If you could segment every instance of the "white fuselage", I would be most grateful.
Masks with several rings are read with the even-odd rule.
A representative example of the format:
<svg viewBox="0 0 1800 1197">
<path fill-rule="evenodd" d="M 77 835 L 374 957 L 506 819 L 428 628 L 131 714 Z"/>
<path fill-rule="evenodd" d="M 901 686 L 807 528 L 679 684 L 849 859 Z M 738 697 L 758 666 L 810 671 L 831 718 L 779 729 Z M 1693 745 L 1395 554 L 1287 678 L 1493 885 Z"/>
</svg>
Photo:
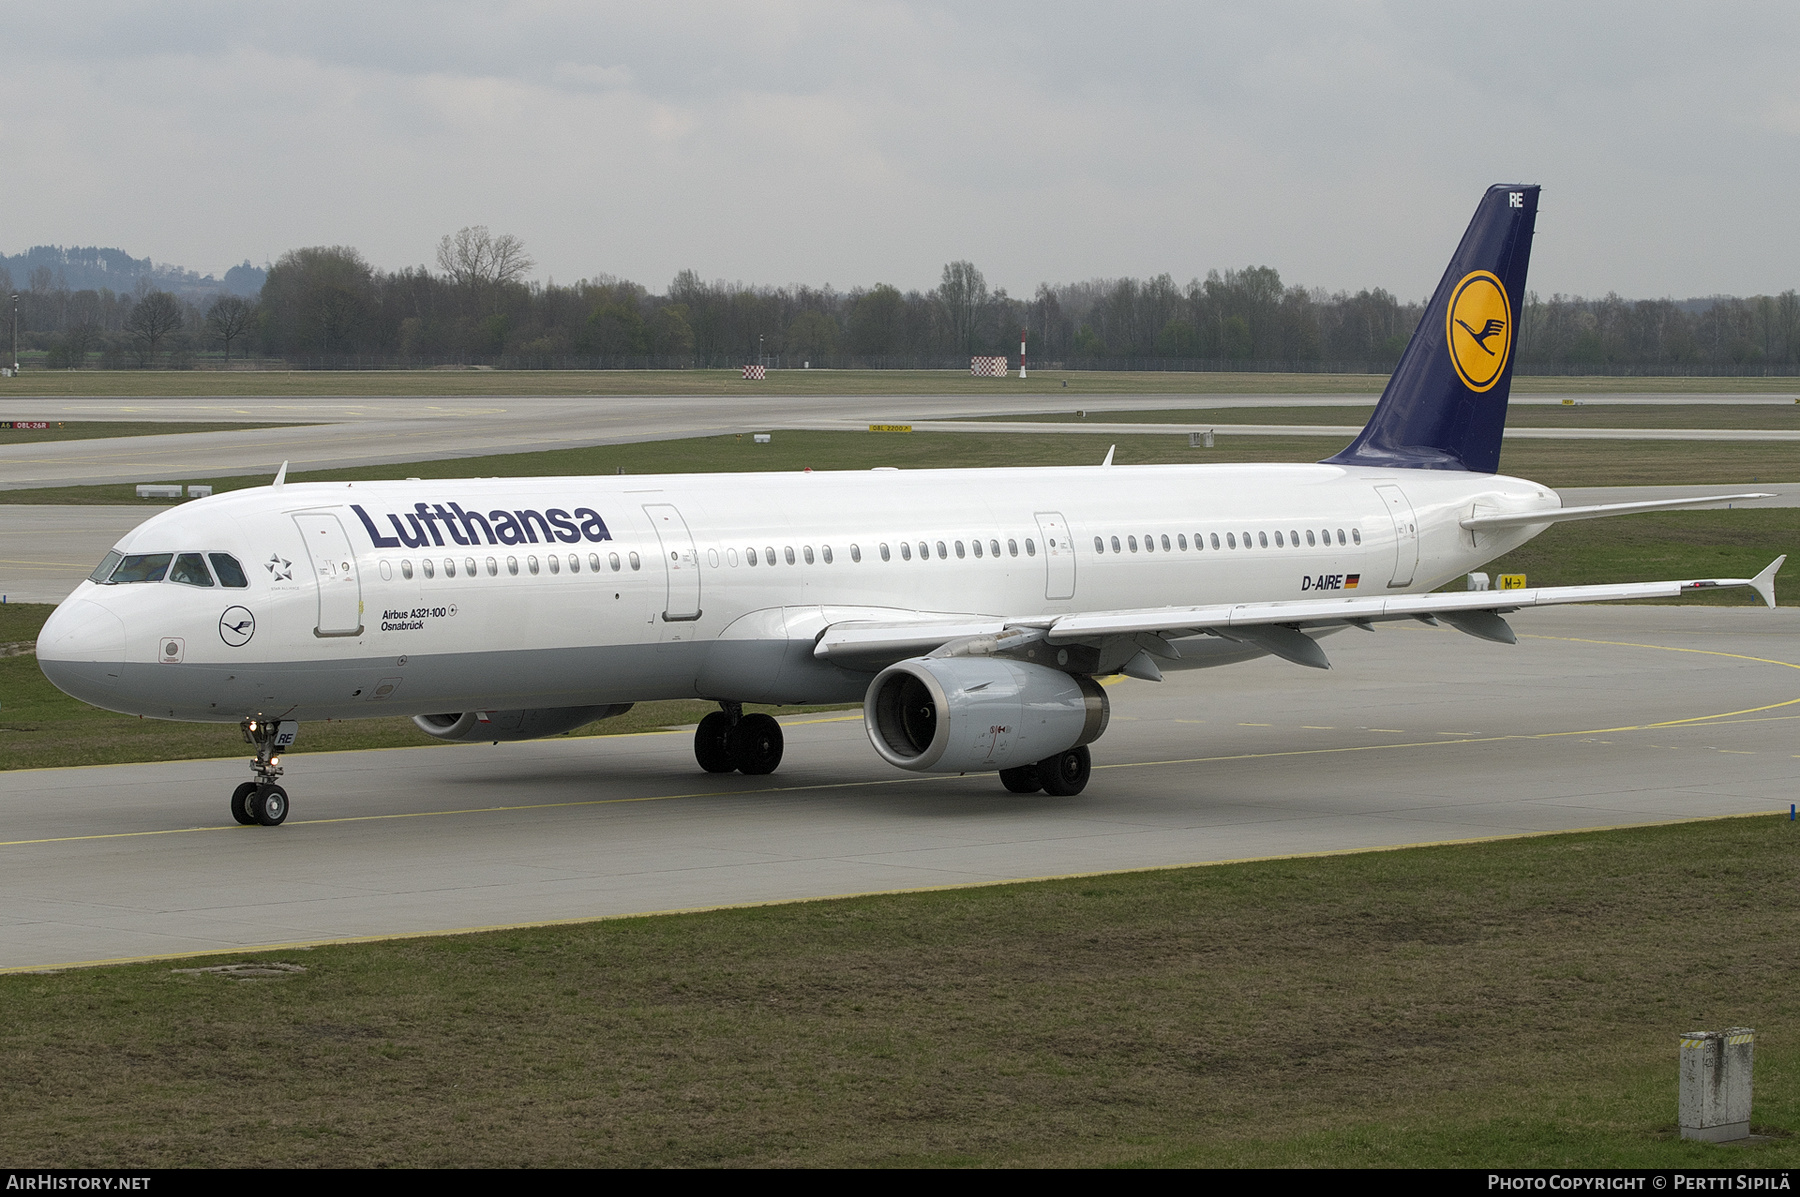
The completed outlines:
<svg viewBox="0 0 1800 1197">
<path fill-rule="evenodd" d="M 231 722 L 250 715 L 305 720 L 496 709 L 590 706 L 680 697 L 769 702 L 859 700 L 871 675 L 813 659 L 812 641 L 831 622 L 960 614 L 1007 618 L 1152 607 L 1430 591 L 1525 540 L 1537 527 L 1474 536 L 1458 526 L 1470 514 L 1556 509 L 1555 492 L 1509 476 L 1310 464 L 840 472 L 442 480 L 282 485 L 206 498 L 154 516 L 119 543 L 120 553 L 230 553 L 244 566 L 247 587 L 173 581 L 79 586 L 46 625 L 38 649 L 46 672 L 62 689 L 98 706 L 152 717 Z"/>
</svg>

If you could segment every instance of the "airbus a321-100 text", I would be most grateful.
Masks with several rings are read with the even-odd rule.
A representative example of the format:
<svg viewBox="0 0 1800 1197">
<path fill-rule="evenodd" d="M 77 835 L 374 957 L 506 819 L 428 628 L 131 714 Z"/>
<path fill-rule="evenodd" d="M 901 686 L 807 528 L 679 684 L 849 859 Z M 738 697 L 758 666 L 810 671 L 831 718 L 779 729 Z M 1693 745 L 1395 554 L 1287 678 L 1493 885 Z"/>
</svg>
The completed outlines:
<svg viewBox="0 0 1800 1197">
<path fill-rule="evenodd" d="M 1673 596 L 1698 587 L 1751 586 L 1772 606 L 1776 562 L 1758 576 L 1492 592 L 1432 592 L 1558 522 L 1753 496 L 1566 508 L 1548 487 L 1497 473 L 1517 329 L 1538 202 L 1537 186 L 1497 186 L 1487 191 L 1370 421 L 1347 449 L 1319 464 L 1086 467 L 282 484 L 209 497 L 155 516 L 127 535 L 51 616 L 37 644 L 43 672 L 66 693 L 104 708 L 156 718 L 240 723 L 257 754 L 230 807 L 240 822 L 276 825 L 289 813 L 280 760 L 301 722 L 410 714 L 430 736 L 496 742 L 559 734 L 650 699 L 703 698 L 720 703 L 696 730 L 695 755 L 705 770 L 768 774 L 783 756 L 781 726 L 741 705 L 862 701 L 868 739 L 884 761 L 915 772 L 994 771 L 1013 792 L 1079 793 L 1110 712 L 1099 677 L 1228 664 L 1266 655 L 1325 669 L 1324 634 L 1412 618 L 1510 644 L 1506 612 L 1548 604 Z"/>
</svg>

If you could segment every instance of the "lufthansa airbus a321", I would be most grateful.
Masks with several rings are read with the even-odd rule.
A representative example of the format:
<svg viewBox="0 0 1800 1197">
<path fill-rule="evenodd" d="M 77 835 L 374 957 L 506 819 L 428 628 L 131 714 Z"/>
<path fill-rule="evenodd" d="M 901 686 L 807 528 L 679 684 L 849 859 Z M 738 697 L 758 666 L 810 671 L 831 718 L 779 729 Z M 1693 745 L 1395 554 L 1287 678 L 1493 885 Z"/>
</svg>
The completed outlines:
<svg viewBox="0 0 1800 1197">
<path fill-rule="evenodd" d="M 1319 464 L 1096 467 L 480 479 L 273 485 L 210 497 L 157 515 L 126 536 L 49 618 L 37 644 L 42 670 L 62 691 L 103 708 L 155 718 L 238 723 L 256 750 L 252 777 L 230 799 L 239 822 L 279 825 L 289 813 L 280 760 L 301 722 L 410 714 L 425 733 L 447 740 L 500 741 L 559 734 L 650 699 L 703 698 L 720 703 L 696 730 L 695 755 L 704 770 L 768 774 L 783 756 L 781 726 L 741 705 L 862 701 L 868 738 L 879 757 L 904 770 L 995 773 L 1012 792 L 1079 793 L 1110 714 L 1100 677 L 1222 665 L 1266 655 L 1327 669 L 1322 635 L 1410 618 L 1511 644 L 1506 612 L 1548 604 L 1675 596 L 1698 587 L 1750 586 L 1771 606 L 1777 561 L 1757 576 L 1496 592 L 1433 592 L 1558 522 L 1756 496 L 1565 508 L 1551 488 L 1497 472 L 1539 188 L 1519 185 L 1488 190 L 1367 426 L 1344 451 Z"/>
</svg>

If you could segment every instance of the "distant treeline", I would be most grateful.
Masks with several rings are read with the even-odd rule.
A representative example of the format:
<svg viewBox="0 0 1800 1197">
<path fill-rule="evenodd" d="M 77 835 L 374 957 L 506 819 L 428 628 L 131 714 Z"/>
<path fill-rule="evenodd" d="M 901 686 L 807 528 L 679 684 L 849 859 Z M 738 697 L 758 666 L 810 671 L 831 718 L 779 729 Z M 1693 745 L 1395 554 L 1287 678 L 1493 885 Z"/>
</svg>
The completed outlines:
<svg viewBox="0 0 1800 1197">
<path fill-rule="evenodd" d="M 478 364 L 539 368 L 728 367 L 760 361 L 774 367 L 966 367 L 970 354 L 1017 355 L 1023 328 L 1033 363 L 1074 368 L 1386 371 L 1392 367 L 1422 315 L 1423 302 L 1401 300 L 1381 289 L 1334 293 L 1285 284 L 1273 267 L 1215 271 L 1182 287 L 1169 276 L 1040 285 L 1030 298 L 1014 298 L 965 260 L 945 265 L 937 288 L 904 292 L 886 284 L 848 290 L 707 282 L 683 270 L 661 295 L 612 276 L 560 285 L 524 281 L 533 264 L 518 240 L 476 227 L 443 238 L 437 269 L 376 270 L 352 247 L 291 250 L 272 267 L 255 301 L 223 295 L 201 303 L 157 291 L 68 290 L 35 272 L 20 299 L 22 344 L 45 352 L 51 366 L 185 366 L 203 355 L 259 355 L 299 366 Z M 1793 373 L 1800 370 L 1800 296 L 1790 289 L 1781 295 L 1684 301 L 1528 295 L 1519 339 L 1519 370 L 1540 373 Z"/>
</svg>

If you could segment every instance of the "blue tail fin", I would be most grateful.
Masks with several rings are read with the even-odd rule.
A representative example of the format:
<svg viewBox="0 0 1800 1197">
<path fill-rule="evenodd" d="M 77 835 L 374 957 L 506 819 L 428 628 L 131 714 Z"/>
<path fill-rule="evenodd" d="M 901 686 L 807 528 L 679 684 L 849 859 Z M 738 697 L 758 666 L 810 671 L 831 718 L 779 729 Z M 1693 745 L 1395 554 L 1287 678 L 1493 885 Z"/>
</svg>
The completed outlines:
<svg viewBox="0 0 1800 1197">
<path fill-rule="evenodd" d="M 1327 463 L 1346 465 L 1497 472 L 1512 372 L 1512 365 L 1539 195 L 1537 185 L 1495 185 L 1486 192 L 1430 303 L 1367 425 L 1351 444 Z"/>
</svg>

